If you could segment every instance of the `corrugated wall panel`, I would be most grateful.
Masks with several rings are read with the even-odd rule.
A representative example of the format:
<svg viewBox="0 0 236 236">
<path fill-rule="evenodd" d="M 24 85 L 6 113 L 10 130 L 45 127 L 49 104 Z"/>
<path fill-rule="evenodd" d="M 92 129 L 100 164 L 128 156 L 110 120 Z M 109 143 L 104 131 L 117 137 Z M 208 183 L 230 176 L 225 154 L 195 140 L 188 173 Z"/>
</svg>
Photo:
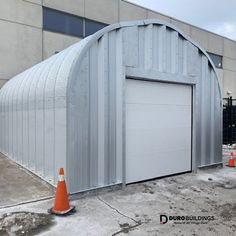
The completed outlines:
<svg viewBox="0 0 236 236">
<path fill-rule="evenodd" d="M 207 112 L 205 104 L 206 99 L 207 100 L 206 95 L 207 97 L 207 88 L 204 82 L 202 81 L 207 81 L 207 58 L 204 56 L 202 56 L 201 73 L 202 71 L 201 78 L 201 82 L 200 80 L 201 86 L 201 97 L 199 98 L 201 101 L 201 118 L 200 116 L 201 124 L 200 128 L 201 132 L 201 136 L 200 140 L 201 146 L 201 153 L 200 157 L 201 161 L 199 162 L 200 166 L 201 164 L 205 164 L 206 160 L 206 151 L 207 147 L 206 142 L 206 135 L 205 131 L 207 128 L 207 122 L 203 120 L 206 119 L 207 121 L 207 116 L 206 112 Z"/>
<path fill-rule="evenodd" d="M 179 56 L 178 49 L 179 47 L 178 42 L 179 44 L 178 36 L 179 36 L 178 32 L 174 31 L 172 31 L 171 34 L 171 73 L 178 74 Z"/>
<path fill-rule="evenodd" d="M 37 78 L 38 78 L 41 76 L 42 70 L 46 64 L 45 62 L 38 67 L 37 71 L 33 76 L 31 79 L 30 84 L 27 100 L 28 104 L 28 119 L 29 125 L 28 134 L 28 138 L 29 158 L 29 167 L 32 171 L 36 171 L 36 137 L 36 108 L 35 99 L 36 101 L 35 94 L 36 91 L 35 91 L 38 80 Z"/>
<path fill-rule="evenodd" d="M 210 163 L 212 163 L 214 162 L 215 152 L 215 147 L 216 149 L 215 142 L 215 125 L 214 127 L 215 121 L 215 98 L 216 82 L 214 76 L 214 72 L 211 68 L 210 73 L 210 94 L 209 92 L 210 98 Z"/>
<path fill-rule="evenodd" d="M 210 100 L 211 102 L 210 94 L 210 90 L 211 90 L 210 86 L 211 82 L 210 81 L 211 77 L 210 74 L 210 70 L 208 66 L 208 61 L 205 66 L 206 68 L 206 78 L 204 82 L 205 90 L 205 98 L 204 102 L 205 118 L 204 116 L 203 121 L 205 124 L 205 128 L 204 132 L 205 136 L 205 161 L 204 165 L 206 165 L 210 164 L 210 141 L 211 143 L 210 136 L 210 131 L 211 126 L 210 122 L 211 112 L 210 114 L 211 108 Z"/>
<path fill-rule="evenodd" d="M 144 33 L 144 67 L 146 70 L 151 69 L 153 68 L 152 64 L 153 60 L 153 42 L 152 44 L 153 38 L 153 25 L 151 24 L 144 28 L 145 32 Z"/>
<path fill-rule="evenodd" d="M 215 72 L 214 75 L 214 79 L 216 84 L 215 87 L 215 100 L 214 107 L 215 115 L 214 113 L 215 119 L 214 118 L 215 138 L 215 154 L 213 158 L 215 163 L 219 163 L 222 162 L 222 139 L 223 133 L 222 128 L 223 124 L 222 104 L 222 99 L 221 94 L 217 91 L 219 91 L 219 83 L 217 83 L 217 76 Z M 218 105 L 221 104 L 221 106 Z"/>
<path fill-rule="evenodd" d="M 139 28 L 138 26 L 134 26 L 132 27 L 126 27 L 121 29 L 123 32 L 122 37 L 123 37 L 122 41 L 124 49 L 123 52 L 123 57 L 125 61 L 127 66 L 133 67 L 137 67 L 139 63 L 139 59 L 140 57 L 138 55 L 140 51 L 139 50 L 139 36 L 138 38 L 139 32 Z M 128 53 L 132 50 L 132 54 Z M 132 43 L 131 41 L 132 39 Z"/>
<path fill-rule="evenodd" d="M 104 77 L 104 99 L 105 97 L 104 106 L 104 152 L 105 150 L 104 157 L 104 168 L 103 166 L 104 174 L 104 181 L 102 184 L 102 186 L 110 184 L 109 183 L 109 150 L 108 146 L 109 142 L 109 108 L 108 110 L 109 104 L 109 63 L 108 59 L 109 47 L 109 35 L 107 34 L 104 35 L 105 39 L 104 56 L 104 68 L 105 72 Z"/>
<path fill-rule="evenodd" d="M 36 118 L 35 135 L 36 133 L 35 140 L 36 145 L 35 150 L 35 171 L 41 176 L 45 176 L 45 139 L 44 141 L 45 133 L 45 111 L 44 92 L 45 82 L 50 70 L 54 63 L 54 60 L 50 60 L 45 64 L 44 68 L 41 73 L 36 84 L 34 85 L 36 86 L 35 91 L 35 114 Z"/>
<path fill-rule="evenodd" d="M 116 46 L 117 42 L 116 41 L 117 31 L 113 31 L 109 33 L 108 55 L 108 63 L 109 63 L 108 67 L 109 71 L 108 86 L 109 91 L 108 100 L 108 158 L 108 183 L 115 183 L 116 181 L 116 121 L 116 82 L 117 78 L 116 75 L 116 71 L 120 69 L 121 68 L 117 68 L 116 59 L 117 61 L 116 52 Z"/>
<path fill-rule="evenodd" d="M 172 65 L 172 61 L 174 60 L 173 55 L 174 57 L 176 56 L 172 54 L 172 43 L 171 38 L 172 30 L 168 28 L 166 30 L 166 38 L 165 36 L 166 40 L 166 53 L 164 54 L 166 57 L 165 65 L 165 69 L 164 72 L 171 73 L 172 69 L 171 67 Z"/>
<path fill-rule="evenodd" d="M 159 32 L 160 26 L 152 25 L 153 29 L 152 30 L 152 68 L 150 69 L 154 70 L 158 70 L 159 56 Z"/>
<path fill-rule="evenodd" d="M 139 26 L 138 29 L 138 39 L 137 37 L 138 45 L 138 66 L 136 67 L 143 68 L 145 64 L 145 62 L 144 64 L 145 54 L 145 27 L 141 26 Z M 127 54 L 129 54 L 133 59 L 131 60 L 135 60 L 133 54 L 133 50 L 132 52 L 130 48 L 128 48 L 128 50 Z M 127 39 L 130 43 L 134 39 L 132 35 L 131 38 Z M 126 66 L 126 63 L 125 64 Z"/>
<path fill-rule="evenodd" d="M 167 36 L 166 32 L 167 30 L 165 25 L 164 25 L 162 26 L 161 27 L 159 33 L 159 53 L 160 51 L 159 60 L 159 71 L 162 72 L 166 72 L 167 68 L 167 46 L 168 48 L 167 43 Z"/>
<path fill-rule="evenodd" d="M 89 141 L 90 145 L 89 150 L 89 167 L 88 165 L 89 174 L 88 179 L 89 177 L 89 188 L 96 187 L 98 183 L 98 172 L 97 168 L 98 164 L 98 83 L 99 83 L 97 79 L 98 67 L 98 43 L 96 42 L 91 48 L 89 52 L 89 97 L 90 95 L 89 104 L 89 114 L 90 118 L 89 127 Z"/>
<path fill-rule="evenodd" d="M 106 137 L 105 132 L 106 123 L 105 116 L 105 105 L 106 99 L 105 88 L 106 90 L 105 81 L 107 77 L 108 67 L 108 66 L 106 54 L 107 54 L 107 50 L 108 42 L 107 44 L 108 36 L 106 33 L 98 42 L 98 72 L 97 76 L 98 84 L 98 134 L 98 167 L 97 165 L 98 171 L 98 186 L 104 186 L 105 180 L 105 160 L 107 157 L 105 147 L 105 141 Z M 82 176 L 79 177 L 82 178 Z"/>
<path fill-rule="evenodd" d="M 0 123 L 1 129 L 1 134 L 0 147 L 2 152 L 28 169 L 41 176 L 52 183 L 57 183 L 58 168 L 66 165 L 66 94 L 68 75 L 70 72 L 70 68 L 79 52 L 83 44 L 81 45 L 74 45 L 66 51 L 60 53 L 20 74 L 9 81 L 0 93 L 1 99 L 1 119 Z"/>
<path fill-rule="evenodd" d="M 123 46 L 122 41 L 123 33 L 122 29 L 117 30 L 116 41 L 116 65 L 117 67 L 115 76 L 116 78 L 115 84 L 116 90 L 116 111 L 115 109 L 116 117 L 116 138 L 115 136 L 116 142 L 116 160 L 115 158 L 116 166 L 116 175 L 114 179 L 113 178 L 113 183 L 121 183 L 123 175 L 122 176 L 123 152 L 123 122 L 124 110 L 123 104 L 124 100 L 125 78 L 125 71 L 123 66 L 123 56 L 122 58 Z"/>
</svg>

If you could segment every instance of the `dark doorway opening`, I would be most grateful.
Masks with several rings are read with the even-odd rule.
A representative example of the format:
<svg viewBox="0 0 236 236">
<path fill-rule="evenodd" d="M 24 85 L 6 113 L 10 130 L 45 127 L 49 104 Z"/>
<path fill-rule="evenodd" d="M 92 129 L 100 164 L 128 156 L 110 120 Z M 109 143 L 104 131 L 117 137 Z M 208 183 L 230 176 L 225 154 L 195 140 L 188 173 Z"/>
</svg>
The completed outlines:
<svg viewBox="0 0 236 236">
<path fill-rule="evenodd" d="M 229 145 L 227 144 L 231 145 L 235 143 L 236 143 L 236 99 L 231 98 L 233 97 L 223 98 L 223 143 Z"/>
</svg>

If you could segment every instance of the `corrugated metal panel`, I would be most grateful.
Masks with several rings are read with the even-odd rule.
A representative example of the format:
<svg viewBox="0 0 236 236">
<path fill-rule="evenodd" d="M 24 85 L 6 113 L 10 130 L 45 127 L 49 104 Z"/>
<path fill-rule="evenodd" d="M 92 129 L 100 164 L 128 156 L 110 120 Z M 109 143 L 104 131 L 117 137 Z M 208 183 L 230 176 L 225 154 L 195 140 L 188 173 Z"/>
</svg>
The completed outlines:
<svg viewBox="0 0 236 236">
<path fill-rule="evenodd" d="M 194 113 L 193 134 L 193 167 L 217 163 L 222 161 L 221 148 L 221 116 L 222 106 L 220 89 L 214 67 L 206 53 L 197 45 L 172 25 L 158 20 L 146 20 L 148 21 L 128 22 L 111 25 L 19 75 L 8 82 L 0 92 L 1 110 L 1 133 L 0 150 L 5 154 L 47 180 L 55 183 L 58 167 L 62 165 L 66 168 L 67 181 L 70 193 L 124 182 L 125 166 L 125 77 L 188 84 L 193 85 L 193 109 Z"/>
<path fill-rule="evenodd" d="M 57 172 L 60 165 L 66 167 L 66 103 L 67 83 L 71 67 L 83 46 L 87 42 L 86 39 L 83 43 L 72 46 L 66 50 L 44 61 L 11 79 L 0 91 L 1 108 L 1 133 L 0 148 L 1 152 L 48 181 L 53 184 L 57 181 Z"/>
</svg>

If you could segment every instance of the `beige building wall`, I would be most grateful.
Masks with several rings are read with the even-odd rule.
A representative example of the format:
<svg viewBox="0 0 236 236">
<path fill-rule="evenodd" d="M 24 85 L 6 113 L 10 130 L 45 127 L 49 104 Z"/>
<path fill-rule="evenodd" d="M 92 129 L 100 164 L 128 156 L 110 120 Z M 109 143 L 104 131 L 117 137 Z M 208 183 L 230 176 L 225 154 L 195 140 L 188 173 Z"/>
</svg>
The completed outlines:
<svg viewBox="0 0 236 236">
<path fill-rule="evenodd" d="M 42 5 L 46 7 L 51 8 L 62 11 L 76 15 L 84 17 L 84 13 L 85 1 L 87 0 L 42 0 Z"/>
<path fill-rule="evenodd" d="M 62 34 L 53 32 L 45 31 L 43 31 L 43 59 L 45 59 L 58 52 L 59 52 L 75 43 L 81 40 L 80 38 Z"/>
<path fill-rule="evenodd" d="M 164 20 L 176 26 L 200 45 L 205 50 L 212 53 L 223 56 L 223 68 L 217 70 L 224 97 L 227 96 L 227 91 L 231 91 L 234 98 L 236 98 L 236 42 L 199 28 L 164 15 L 128 2 L 124 0 L 31 0 L 0 0 L 0 30 L 1 34 L 0 41 L 0 87 L 4 84 L 6 80 L 21 72 L 44 59 L 80 40 L 80 38 L 59 33 L 51 32 L 42 29 L 42 6 L 54 9 L 108 24 L 121 21 L 136 20 L 154 18 Z"/>
</svg>

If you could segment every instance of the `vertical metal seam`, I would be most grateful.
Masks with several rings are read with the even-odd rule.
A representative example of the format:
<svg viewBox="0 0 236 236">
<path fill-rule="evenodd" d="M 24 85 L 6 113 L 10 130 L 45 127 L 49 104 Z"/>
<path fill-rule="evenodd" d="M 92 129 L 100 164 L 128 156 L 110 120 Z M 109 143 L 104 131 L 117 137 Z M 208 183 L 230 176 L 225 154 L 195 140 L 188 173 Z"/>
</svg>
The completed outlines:
<svg viewBox="0 0 236 236">
<path fill-rule="evenodd" d="M 22 100 L 18 99 L 19 98 L 19 94 L 21 90 L 21 88 L 25 81 L 24 81 L 27 77 L 28 75 L 29 77 L 29 71 L 26 71 L 25 74 L 25 78 L 23 79 L 24 78 L 19 79 L 19 86 L 17 87 L 16 96 L 16 103 L 17 115 L 18 125 L 17 129 L 18 131 L 19 129 L 19 116 L 20 116 L 22 115 L 18 113 L 22 113 L 22 109 L 21 111 L 19 107 L 20 105 L 21 102 L 22 104 Z M 24 156 L 20 157 L 20 149 L 22 150 L 23 147 L 19 148 L 19 136 L 21 135 L 19 131 L 19 134 L 17 130 L 18 136 L 17 134 L 17 140 L 18 146 L 17 144 L 18 154 L 18 158 L 17 158 L 20 163 L 23 163 L 23 160 L 20 160 L 20 158 L 24 158 L 22 157 Z M 21 131 L 23 129 L 22 125 L 21 127 Z M 21 142 L 23 142 L 22 137 L 21 138 Z"/>
<path fill-rule="evenodd" d="M 87 140 L 88 146 L 87 165 L 87 178 L 86 187 L 90 188 L 90 171 L 91 153 L 91 133 L 90 135 L 91 129 L 90 125 L 91 123 L 91 76 L 90 67 L 89 65 L 88 68 L 88 106 L 89 104 L 88 115 L 87 129 L 88 135 L 88 142 Z M 90 57 L 90 53 L 91 47 L 88 52 L 88 64 L 90 65 L 91 55 Z"/>
<path fill-rule="evenodd" d="M 196 171 L 196 165 L 197 167 L 196 158 L 196 125 L 196 102 L 197 104 L 196 97 L 196 85 L 193 85 L 192 88 L 192 96 L 191 107 L 192 105 L 191 112 L 192 122 L 191 127 L 191 146 L 191 167 L 192 171 Z"/>
<path fill-rule="evenodd" d="M 33 81 L 35 77 L 36 74 L 37 76 L 37 72 L 40 71 L 40 70 L 42 66 L 43 65 L 39 65 L 31 79 L 30 82 L 28 90 L 28 97 L 27 95 L 28 99 L 27 97 L 28 102 L 27 100 L 28 110 L 28 123 L 29 121 L 30 106 L 30 102 L 33 102 L 29 100 L 30 96 L 30 92 Z M 28 129 L 28 148 L 29 150 L 30 146 L 30 126 Z M 33 168 L 30 166 L 29 159 L 28 161 L 28 164 L 29 168 Z M 28 150 L 29 154 L 29 155 L 28 159 L 30 158 L 30 151 Z M 36 163 L 33 164 L 36 165 Z M 36 167 L 35 165 L 34 169 Z M 29 124 L 28 125 L 29 127 Z"/>
<path fill-rule="evenodd" d="M 41 77 L 44 71 L 45 70 L 42 70 L 40 75 L 35 85 L 35 93 L 34 91 L 35 102 L 34 107 L 35 105 L 35 160 L 34 158 L 35 162 L 35 169 L 36 173 L 38 170 L 37 163 L 38 165 L 37 156 L 37 141 L 36 143 L 37 137 L 37 133 L 36 135 L 37 129 L 37 109 L 38 111 L 37 106 L 37 91 L 38 85 L 40 81 L 41 78 L 42 80 L 42 77 Z M 45 69 L 48 67 L 46 66 L 43 68 Z M 48 65 L 50 65 L 49 63 Z"/>
<path fill-rule="evenodd" d="M 215 118 L 214 114 L 215 110 L 214 108 L 215 102 L 215 82 L 212 69 L 211 71 L 210 69 L 210 99 L 211 103 L 210 114 L 211 133 L 210 144 L 210 162 L 213 163 L 214 163 L 215 149 L 214 151 L 215 143 L 215 128 L 214 130 L 215 124 Z"/>
<path fill-rule="evenodd" d="M 203 81 L 205 81 L 206 77 L 206 71 L 204 57 L 202 54 L 201 59 L 201 79 L 200 83 L 201 87 L 201 95 L 200 99 L 201 103 L 201 128 L 200 126 L 201 132 L 201 141 L 200 139 L 201 145 L 201 150 L 200 165 L 204 165 L 205 163 L 205 146 L 206 146 L 204 141 L 205 137 L 205 121 L 203 120 L 205 117 L 204 105 L 205 93 L 205 89 Z"/>
<path fill-rule="evenodd" d="M 18 113 L 17 106 L 17 101 L 16 94 L 19 88 L 18 83 L 19 85 L 22 80 L 18 78 L 18 80 L 16 77 L 15 81 L 16 79 L 14 86 L 14 88 L 12 98 L 13 99 L 12 103 L 14 104 L 14 98 L 15 100 L 15 142 L 16 140 L 15 145 L 15 147 L 16 153 L 13 153 L 14 156 L 15 154 L 15 160 L 17 160 L 18 152 L 18 128 L 16 122 L 17 124 L 17 117 Z"/>
<path fill-rule="evenodd" d="M 24 93 L 26 86 L 25 86 L 28 82 L 29 79 L 32 74 L 33 73 L 34 73 L 35 68 L 33 67 L 29 72 L 27 77 L 23 80 L 24 84 L 24 87 L 22 89 L 21 99 L 20 100 L 22 104 L 22 109 L 21 113 L 22 117 L 22 163 L 24 166 L 28 166 L 27 165 L 25 161 L 24 152 L 24 132 L 25 134 L 24 127 L 24 112 L 27 112 L 25 111 L 24 110 Z"/>
</svg>

